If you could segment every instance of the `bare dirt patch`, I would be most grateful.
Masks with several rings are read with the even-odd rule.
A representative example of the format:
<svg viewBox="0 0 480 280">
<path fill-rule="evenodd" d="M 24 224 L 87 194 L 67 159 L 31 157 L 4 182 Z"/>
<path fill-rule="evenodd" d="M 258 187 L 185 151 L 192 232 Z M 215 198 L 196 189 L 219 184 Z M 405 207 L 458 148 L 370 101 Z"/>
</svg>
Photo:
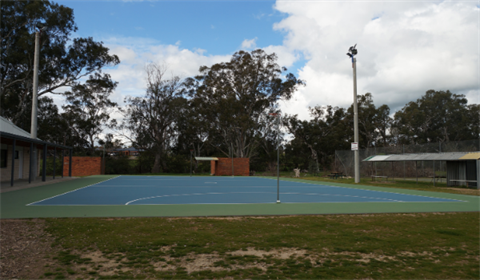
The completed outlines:
<svg viewBox="0 0 480 280">
<path fill-rule="evenodd" d="M 267 256 L 272 256 L 273 258 L 282 259 L 288 259 L 293 256 L 299 257 L 304 255 L 307 254 L 307 250 L 292 248 L 288 248 L 276 249 L 268 251 L 261 250 L 257 250 L 251 247 L 249 247 L 245 250 L 240 250 L 231 252 L 230 254 L 234 256 L 245 256 L 249 255 L 259 257 L 261 258 Z"/>
<path fill-rule="evenodd" d="M 44 266 L 50 263 L 50 256 L 57 253 L 56 249 L 51 247 L 54 238 L 44 231 L 45 227 L 45 220 L 32 219 L 34 220 L 0 220 L 0 241 L 1 257 L 0 261 L 1 279 L 8 279 L 20 278 L 27 279 L 37 279 L 44 274 Z"/>
</svg>

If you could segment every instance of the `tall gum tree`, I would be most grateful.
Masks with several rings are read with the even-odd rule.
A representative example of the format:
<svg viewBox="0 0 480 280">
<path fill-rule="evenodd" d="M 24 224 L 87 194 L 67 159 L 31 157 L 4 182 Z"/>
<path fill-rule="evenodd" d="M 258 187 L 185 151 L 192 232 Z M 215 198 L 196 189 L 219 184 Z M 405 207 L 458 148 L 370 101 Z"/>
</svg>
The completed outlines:
<svg viewBox="0 0 480 280">
<path fill-rule="evenodd" d="M 42 0 L 28 1 L 1 1 L 1 23 L 0 27 L 1 37 L 0 97 L 0 114 L 29 131 L 29 120 L 28 109 L 31 105 L 35 46 L 35 33 L 39 24 L 43 24 L 46 28 L 41 35 L 38 94 L 39 98 L 47 94 L 63 94 L 71 88 L 84 84 L 86 80 L 101 82 L 106 86 L 115 86 L 109 75 L 101 72 L 103 67 L 116 65 L 120 62 L 118 56 L 109 54 L 109 49 L 103 46 L 103 42 L 97 42 L 90 38 L 72 38 L 72 34 L 77 30 L 72 9 L 49 1 Z"/>
<path fill-rule="evenodd" d="M 200 66 L 200 75 L 186 80 L 186 85 L 189 89 L 192 105 L 198 113 L 198 118 L 205 120 L 203 124 L 208 132 L 210 141 L 222 153 L 227 156 L 244 157 L 250 158 L 255 155 L 259 144 L 259 137 L 264 116 L 272 112 L 278 112 L 278 100 L 283 99 L 288 100 L 299 86 L 305 83 L 290 73 L 283 73 L 288 69 L 280 67 L 276 62 L 278 57 L 274 53 L 268 54 L 260 49 L 249 52 L 243 51 L 236 52 L 228 62 L 215 64 L 210 67 Z"/>
<path fill-rule="evenodd" d="M 127 105 L 125 119 L 122 126 L 131 132 L 130 139 L 134 145 L 154 153 L 154 163 L 152 169 L 152 173 L 167 172 L 169 167 L 166 164 L 166 152 L 176 143 L 178 136 L 178 131 L 179 117 L 186 114 L 186 100 L 182 94 L 182 85 L 179 77 L 174 76 L 169 79 L 165 78 L 166 66 L 153 63 L 146 66 L 147 80 L 147 88 L 145 96 L 135 98 L 129 97 L 125 99 Z"/>
<path fill-rule="evenodd" d="M 393 127 L 397 135 L 399 143 L 410 144 L 410 143 L 419 144 L 433 142 L 445 142 L 478 139 L 479 135 L 479 127 L 478 104 L 467 105 L 468 102 L 464 95 L 452 93 L 449 90 L 445 91 L 428 90 L 422 97 L 405 105 L 401 110 L 395 113 Z"/>
</svg>

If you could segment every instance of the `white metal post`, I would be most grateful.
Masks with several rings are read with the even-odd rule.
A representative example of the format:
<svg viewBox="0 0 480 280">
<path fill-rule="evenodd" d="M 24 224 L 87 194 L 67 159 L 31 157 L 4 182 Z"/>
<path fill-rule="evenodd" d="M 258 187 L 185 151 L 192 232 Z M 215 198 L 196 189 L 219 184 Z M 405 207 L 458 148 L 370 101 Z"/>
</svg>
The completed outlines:
<svg viewBox="0 0 480 280">
<path fill-rule="evenodd" d="M 359 148 L 359 142 L 358 121 L 358 112 L 357 97 L 357 93 L 356 72 L 356 58 L 354 57 L 352 58 L 353 64 L 353 72 L 354 100 L 354 142 L 357 143 L 357 144 Z M 359 159 L 359 149 L 354 150 L 355 172 L 355 183 L 359 183 L 360 181 Z"/>
<path fill-rule="evenodd" d="M 31 137 L 34 139 L 38 138 L 37 137 L 37 109 L 38 95 L 37 97 L 38 91 L 38 70 L 39 66 L 40 46 L 40 37 L 41 31 L 37 31 L 35 37 L 35 47 L 34 62 L 33 85 L 32 108 L 32 112 L 31 117 L 32 115 L 31 124 Z"/>
<path fill-rule="evenodd" d="M 35 37 L 35 43 L 34 64 L 33 85 L 32 98 L 32 102 L 31 125 L 31 138 L 37 139 L 37 120 L 38 86 L 38 70 L 39 66 L 40 46 L 40 41 L 41 31 L 37 31 Z M 35 177 L 37 173 L 37 149 L 36 144 L 30 152 L 33 154 L 32 171 Z"/>
</svg>

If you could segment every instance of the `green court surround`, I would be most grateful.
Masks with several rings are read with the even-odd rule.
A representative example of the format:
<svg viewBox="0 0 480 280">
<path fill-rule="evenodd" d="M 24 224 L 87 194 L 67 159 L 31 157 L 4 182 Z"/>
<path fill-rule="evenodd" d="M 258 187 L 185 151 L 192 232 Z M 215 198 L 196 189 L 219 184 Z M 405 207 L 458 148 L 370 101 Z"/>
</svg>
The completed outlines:
<svg viewBox="0 0 480 280">
<path fill-rule="evenodd" d="M 378 213 L 446 212 L 467 212 L 480 211 L 480 196 L 450 194 L 446 193 L 420 191 L 395 188 L 387 188 L 359 185 L 355 185 L 336 183 L 328 183 L 329 185 L 370 190 L 446 198 L 461 200 L 466 202 L 406 202 L 394 203 L 390 202 L 332 203 L 244 204 L 212 204 L 154 205 L 98 206 L 26 206 L 27 204 L 100 182 L 117 176 L 115 175 L 98 175 L 31 188 L 8 192 L 0 194 L 1 209 L 0 219 L 25 218 L 68 217 L 171 217 L 194 216 L 232 216 L 255 215 L 303 215 L 326 214 L 355 214 Z M 327 184 L 324 182 L 319 182 L 296 179 L 281 178 L 285 181 L 291 180 L 313 184 Z"/>
</svg>

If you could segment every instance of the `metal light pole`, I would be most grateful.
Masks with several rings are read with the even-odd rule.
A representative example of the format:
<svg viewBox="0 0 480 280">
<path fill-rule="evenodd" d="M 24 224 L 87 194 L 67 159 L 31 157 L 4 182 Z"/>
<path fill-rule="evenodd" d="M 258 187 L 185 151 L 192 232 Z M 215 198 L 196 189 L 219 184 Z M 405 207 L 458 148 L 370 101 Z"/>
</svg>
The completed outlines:
<svg viewBox="0 0 480 280">
<path fill-rule="evenodd" d="M 40 46 L 40 41 L 41 33 L 47 28 L 43 26 L 37 26 L 38 30 L 35 35 L 35 46 L 34 63 L 33 86 L 32 108 L 31 133 L 31 137 L 35 140 L 37 137 L 37 120 L 38 86 L 38 70 L 39 66 Z"/>
<path fill-rule="evenodd" d="M 280 203 L 279 194 L 279 152 L 280 142 L 279 131 L 279 127 L 280 115 L 278 115 L 277 118 L 277 154 L 277 203 Z"/>
<path fill-rule="evenodd" d="M 38 100 L 38 70 L 39 66 L 40 46 L 40 40 L 41 34 L 46 28 L 45 26 L 37 25 L 38 31 L 36 32 L 35 37 L 35 42 L 34 65 L 33 86 L 32 99 L 32 103 L 31 126 L 31 138 L 37 139 L 37 110 L 38 104 L 37 106 Z M 37 149 L 35 144 L 30 152 L 33 157 L 33 169 L 30 171 L 33 172 L 34 179 L 37 173 Z"/>
<path fill-rule="evenodd" d="M 360 164 L 359 155 L 359 143 L 358 120 L 358 116 L 357 93 L 356 70 L 356 60 L 355 55 L 357 55 L 356 44 L 350 48 L 347 54 L 352 60 L 353 76 L 354 98 L 354 141 L 356 147 L 354 151 L 354 163 L 355 179 L 355 183 L 360 183 L 360 173 L 359 162 Z"/>
</svg>

